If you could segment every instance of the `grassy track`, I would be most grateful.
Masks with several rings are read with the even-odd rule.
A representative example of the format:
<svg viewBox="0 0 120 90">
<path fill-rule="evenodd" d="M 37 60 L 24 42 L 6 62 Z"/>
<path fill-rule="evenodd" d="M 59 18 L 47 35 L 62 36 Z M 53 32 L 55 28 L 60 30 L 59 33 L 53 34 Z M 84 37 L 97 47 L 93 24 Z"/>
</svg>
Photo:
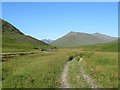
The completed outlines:
<svg viewBox="0 0 120 90">
<path fill-rule="evenodd" d="M 68 78 L 69 82 L 71 86 L 71 87 L 76 88 L 90 88 L 90 87 L 85 81 L 80 73 L 80 64 L 79 64 L 77 59 L 75 59 L 70 63 L 69 68 L 69 72 L 68 76 L 69 74 Z"/>
</svg>

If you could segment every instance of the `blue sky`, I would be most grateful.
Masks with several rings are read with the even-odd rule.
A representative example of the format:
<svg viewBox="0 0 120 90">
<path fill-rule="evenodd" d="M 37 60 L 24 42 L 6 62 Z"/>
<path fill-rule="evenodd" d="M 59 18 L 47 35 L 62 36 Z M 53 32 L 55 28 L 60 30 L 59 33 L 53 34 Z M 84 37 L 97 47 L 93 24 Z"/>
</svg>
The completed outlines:
<svg viewBox="0 0 120 90">
<path fill-rule="evenodd" d="M 6 2 L 2 3 L 2 18 L 15 26 L 19 29 L 24 33 L 28 35 L 30 35 L 38 39 L 44 39 L 44 38 L 48 39 L 52 39 L 54 40 L 66 34 L 71 31 L 79 32 L 92 33 L 98 32 L 104 34 L 106 34 L 112 36 L 118 36 L 118 3 L 116 2 L 72 2 L 44 2 L 31 2 L 33 3 L 27 2 Z"/>
</svg>

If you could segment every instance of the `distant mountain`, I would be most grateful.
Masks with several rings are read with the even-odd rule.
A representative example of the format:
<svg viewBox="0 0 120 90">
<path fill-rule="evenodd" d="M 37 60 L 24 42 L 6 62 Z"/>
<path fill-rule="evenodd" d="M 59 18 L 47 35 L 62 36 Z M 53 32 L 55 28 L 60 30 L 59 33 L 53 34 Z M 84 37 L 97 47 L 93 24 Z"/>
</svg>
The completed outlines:
<svg viewBox="0 0 120 90">
<path fill-rule="evenodd" d="M 70 31 L 72 32 L 70 32 L 66 35 L 52 42 L 51 44 L 55 46 L 62 47 L 74 47 L 88 45 L 92 45 L 98 43 L 104 43 L 113 41 L 117 39 L 117 38 L 105 35 L 99 33 L 91 34 L 76 32 Z"/>
<path fill-rule="evenodd" d="M 42 39 L 42 41 L 48 44 L 50 44 L 55 40 L 47 39 Z"/>
<path fill-rule="evenodd" d="M 41 46 L 47 45 L 49 45 L 45 43 L 30 36 L 24 34 L 19 30 L 11 24 L 6 21 L 1 19 L 0 20 L 2 20 L 2 45 L 3 49 L 26 49 L 37 48 Z"/>
</svg>

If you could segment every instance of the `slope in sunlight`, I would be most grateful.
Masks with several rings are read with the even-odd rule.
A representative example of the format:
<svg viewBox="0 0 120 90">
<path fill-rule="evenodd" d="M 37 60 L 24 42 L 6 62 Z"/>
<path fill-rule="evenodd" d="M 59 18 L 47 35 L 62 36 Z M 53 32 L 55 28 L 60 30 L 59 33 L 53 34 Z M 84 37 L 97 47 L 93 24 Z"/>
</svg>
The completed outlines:
<svg viewBox="0 0 120 90">
<path fill-rule="evenodd" d="M 118 52 L 119 48 L 118 46 L 120 43 L 119 44 L 118 40 L 114 40 L 116 41 L 105 43 L 97 44 L 93 45 L 83 46 L 79 47 L 83 50 L 92 51 L 98 51 L 111 52 Z"/>
<path fill-rule="evenodd" d="M 29 49 L 27 48 L 32 49 L 30 48 L 34 49 L 32 48 L 37 48 L 44 45 L 49 45 L 45 43 L 30 36 L 28 36 L 24 34 L 19 30 L 11 24 L 6 21 L 1 19 L 2 21 L 2 45 L 3 49 L 11 49 L 9 48 L 13 49 L 11 48 L 18 49 Z"/>
<path fill-rule="evenodd" d="M 95 33 L 97 34 L 91 34 L 76 32 L 72 32 L 71 30 L 71 32 L 64 36 L 52 42 L 51 44 L 55 46 L 62 47 L 74 47 L 88 45 L 92 45 L 98 43 L 103 43 L 110 42 L 116 40 L 116 38 L 115 37 L 111 37 L 106 35 Z"/>
</svg>

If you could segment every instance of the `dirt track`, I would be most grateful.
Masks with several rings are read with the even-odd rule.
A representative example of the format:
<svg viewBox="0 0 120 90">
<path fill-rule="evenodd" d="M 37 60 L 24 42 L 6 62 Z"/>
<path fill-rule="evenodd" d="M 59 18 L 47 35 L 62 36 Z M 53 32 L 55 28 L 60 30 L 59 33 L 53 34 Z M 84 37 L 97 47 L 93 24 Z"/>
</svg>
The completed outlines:
<svg viewBox="0 0 120 90">
<path fill-rule="evenodd" d="M 67 62 L 65 66 L 64 65 L 64 69 L 63 72 L 61 76 L 61 80 L 62 88 L 70 88 L 70 84 L 69 86 L 67 78 L 68 76 L 68 66 L 70 62 Z"/>
<path fill-rule="evenodd" d="M 77 63 L 80 63 L 80 74 L 81 74 L 83 78 L 86 82 L 87 83 L 92 87 L 90 88 L 95 88 L 95 90 L 97 90 L 97 88 L 101 88 L 101 86 L 97 86 L 95 81 L 94 80 L 90 78 L 90 76 L 85 73 L 83 68 L 82 65 L 83 58 L 80 58 L 79 62 Z M 62 88 L 72 88 L 69 84 L 68 77 L 69 63 L 70 63 L 74 60 L 70 61 L 65 64 L 64 69 L 61 76 L 61 82 Z"/>
</svg>

